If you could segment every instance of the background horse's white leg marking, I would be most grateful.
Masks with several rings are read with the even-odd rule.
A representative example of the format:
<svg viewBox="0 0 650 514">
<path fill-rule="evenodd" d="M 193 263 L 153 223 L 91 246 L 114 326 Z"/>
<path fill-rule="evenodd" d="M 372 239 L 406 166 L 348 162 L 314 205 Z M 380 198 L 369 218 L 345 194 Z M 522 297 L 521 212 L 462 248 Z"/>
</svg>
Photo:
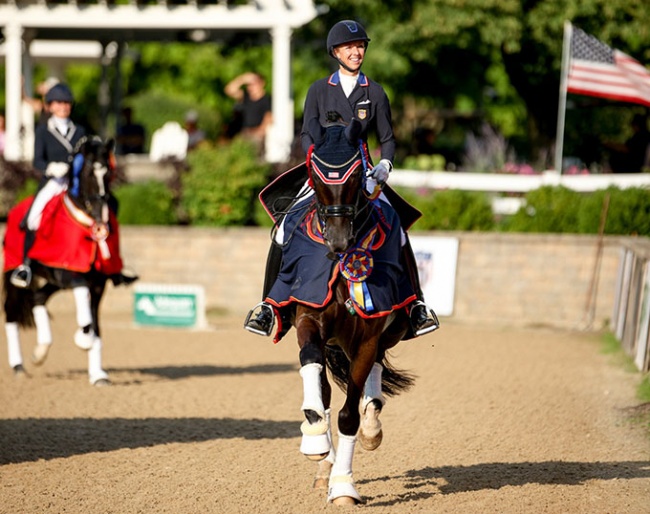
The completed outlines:
<svg viewBox="0 0 650 514">
<path fill-rule="evenodd" d="M 5 325 L 5 329 L 7 340 L 9 367 L 14 368 L 17 366 L 22 366 L 23 364 L 19 334 L 19 328 L 17 322 L 7 322 Z"/>
<path fill-rule="evenodd" d="M 300 451 L 309 458 L 315 460 L 322 460 L 329 452 L 331 448 L 331 442 L 327 435 L 328 425 L 324 405 L 322 400 L 321 383 L 321 377 L 322 365 L 316 363 L 312 363 L 301 367 L 300 374 L 303 380 L 303 403 L 301 408 L 303 411 L 311 410 L 317 413 L 321 418 L 319 422 L 311 424 L 307 419 L 301 424 L 301 430 L 303 434 L 301 442 Z"/>
<path fill-rule="evenodd" d="M 93 344 L 95 336 L 94 331 L 90 330 L 88 333 L 84 333 L 82 328 L 92 324 L 92 315 L 90 305 L 90 293 L 88 287 L 84 286 L 79 286 L 72 289 L 76 305 L 77 324 L 80 328 L 75 332 L 74 339 L 75 344 L 80 348 L 84 350 L 89 350 Z"/>
<path fill-rule="evenodd" d="M 36 365 L 40 365 L 44 363 L 48 355 L 52 342 L 52 335 L 49 316 L 46 307 L 43 305 L 35 305 L 32 310 L 37 333 L 37 345 L 34 349 L 32 355 L 32 362 Z"/>
<path fill-rule="evenodd" d="M 93 385 L 107 385 L 109 382 L 109 378 L 107 373 L 102 367 L 102 340 L 98 337 L 94 337 L 92 345 L 88 352 L 88 370 L 90 383 Z"/>
<path fill-rule="evenodd" d="M 348 436 L 338 432 L 338 444 L 336 460 L 332 468 L 329 482 L 328 501 L 339 505 L 356 503 L 362 501 L 361 497 L 355 489 L 352 473 L 352 464 L 356 440 L 356 436 Z"/>
</svg>

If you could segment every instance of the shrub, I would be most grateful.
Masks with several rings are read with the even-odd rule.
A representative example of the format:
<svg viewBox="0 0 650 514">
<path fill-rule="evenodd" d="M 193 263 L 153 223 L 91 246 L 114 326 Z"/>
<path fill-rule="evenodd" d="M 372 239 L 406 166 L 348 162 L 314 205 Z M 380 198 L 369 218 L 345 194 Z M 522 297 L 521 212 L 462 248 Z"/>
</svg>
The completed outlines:
<svg viewBox="0 0 650 514">
<path fill-rule="evenodd" d="M 490 203 L 487 195 L 483 193 L 471 192 L 457 190 L 431 191 L 419 195 L 411 191 L 399 190 L 405 199 L 422 212 L 423 216 L 414 224 L 414 229 L 421 230 L 439 230 L 486 231 L 494 229 L 495 223 Z"/>
<path fill-rule="evenodd" d="M 169 225 L 177 223 L 173 201 L 173 195 L 170 189 L 163 183 L 155 181 L 147 181 L 149 182 L 121 185 L 114 190 L 114 194 L 119 203 L 118 218 L 121 224 L 142 225 Z"/>
<path fill-rule="evenodd" d="M 598 234 L 605 198 L 608 194 L 610 198 L 604 233 L 609 234 L 650 236 L 650 191 L 642 188 L 632 188 L 621 190 L 615 187 L 590 193 L 579 193 L 566 188 L 546 186 L 530 192 L 525 197 L 526 205 L 502 225 L 503 230 L 515 232 L 559 233 Z"/>
<path fill-rule="evenodd" d="M 558 187 L 544 186 L 527 194 L 525 198 L 525 205 L 508 220 L 504 222 L 503 229 L 513 232 L 566 233 L 575 232 L 578 226 L 578 215 L 582 198 L 581 194 L 564 187 Z"/>
<path fill-rule="evenodd" d="M 253 224 L 255 217 L 255 205 L 258 193 L 267 182 L 271 170 L 269 165 L 259 161 L 254 147 L 243 139 L 235 138 L 230 145 L 224 145 L 213 148 L 197 149 L 188 155 L 190 171 L 181 178 L 183 183 L 181 203 L 192 225 L 227 226 L 248 225 Z"/>
</svg>

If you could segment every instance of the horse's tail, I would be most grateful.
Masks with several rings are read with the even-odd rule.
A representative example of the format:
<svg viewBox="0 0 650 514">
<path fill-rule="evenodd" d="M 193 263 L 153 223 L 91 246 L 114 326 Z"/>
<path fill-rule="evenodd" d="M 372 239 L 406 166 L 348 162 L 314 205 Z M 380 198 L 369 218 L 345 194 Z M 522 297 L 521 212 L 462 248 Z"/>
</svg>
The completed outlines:
<svg viewBox="0 0 650 514">
<path fill-rule="evenodd" d="M 404 370 L 396 369 L 385 356 L 381 363 L 383 367 L 382 378 L 382 393 L 387 396 L 395 396 L 410 389 L 415 383 L 416 376 Z M 334 381 L 342 390 L 346 389 L 350 373 L 350 363 L 344 352 L 337 346 L 332 346 L 326 345 L 325 350 L 325 358 L 327 366 L 330 371 Z"/>
<path fill-rule="evenodd" d="M 395 368 L 385 356 L 381 363 L 383 367 L 382 378 L 382 393 L 387 396 L 395 396 L 410 389 L 414 385 L 416 376 L 408 371 Z"/>
<path fill-rule="evenodd" d="M 4 273 L 2 298 L 4 307 L 6 321 L 11 322 L 16 322 L 20 326 L 26 328 L 30 328 L 35 326 L 32 309 L 34 305 L 33 292 L 30 288 L 25 289 L 15 287 L 10 281 L 11 271 Z"/>
</svg>

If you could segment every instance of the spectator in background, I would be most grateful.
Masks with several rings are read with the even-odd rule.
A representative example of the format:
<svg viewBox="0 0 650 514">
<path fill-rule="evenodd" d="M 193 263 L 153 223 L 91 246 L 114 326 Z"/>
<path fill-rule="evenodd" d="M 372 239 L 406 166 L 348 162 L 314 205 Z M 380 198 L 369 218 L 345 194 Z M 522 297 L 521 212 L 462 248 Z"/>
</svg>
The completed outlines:
<svg viewBox="0 0 650 514">
<path fill-rule="evenodd" d="M 644 167 L 650 165 L 647 161 L 650 144 L 650 133 L 647 126 L 647 115 L 635 114 L 632 120 L 631 124 L 633 135 L 626 140 L 624 144 L 605 143 L 604 146 L 613 151 L 610 159 L 610 163 L 613 173 L 638 173 L 642 172 Z"/>
<path fill-rule="evenodd" d="M 265 81 L 262 75 L 254 72 L 248 72 L 238 76 L 228 83 L 223 91 L 237 102 L 235 109 L 241 115 L 241 135 L 255 144 L 260 154 L 263 155 L 265 135 L 268 128 L 272 122 L 272 108 L 271 97 L 265 91 Z"/>
<path fill-rule="evenodd" d="M 119 126 L 117 132 L 117 153 L 121 155 L 132 154 L 139 154 L 144 152 L 145 136 L 145 131 L 143 126 L 133 122 L 132 117 L 133 115 L 132 108 L 126 107 L 122 109 L 122 122 Z"/>
<path fill-rule="evenodd" d="M 188 141 L 187 150 L 189 151 L 194 149 L 207 139 L 204 131 L 198 127 L 198 114 L 195 110 L 191 110 L 186 113 L 184 126 L 188 134 Z"/>
</svg>

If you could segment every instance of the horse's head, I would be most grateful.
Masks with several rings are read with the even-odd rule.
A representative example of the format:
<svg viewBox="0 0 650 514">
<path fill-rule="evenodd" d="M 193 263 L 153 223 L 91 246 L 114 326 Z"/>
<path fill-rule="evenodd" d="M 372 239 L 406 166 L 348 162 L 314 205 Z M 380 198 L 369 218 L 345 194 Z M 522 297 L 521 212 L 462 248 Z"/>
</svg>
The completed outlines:
<svg viewBox="0 0 650 514">
<path fill-rule="evenodd" d="M 355 222 L 357 216 L 367 203 L 363 193 L 365 184 L 365 172 L 367 160 L 363 146 L 359 139 L 361 124 L 354 118 L 349 125 L 335 124 L 323 128 L 315 117 L 310 122 L 308 127 L 314 143 L 308 159 L 308 166 L 310 178 L 317 200 L 317 212 L 324 240 L 331 252 L 335 254 L 342 253 L 349 249 L 356 239 Z"/>
<path fill-rule="evenodd" d="M 110 196 L 110 183 L 114 169 L 113 140 L 105 143 L 97 136 L 83 137 L 77 144 L 73 153 L 67 196 L 75 206 L 93 221 L 97 231 L 105 231 L 109 216 L 108 203 Z"/>
</svg>

